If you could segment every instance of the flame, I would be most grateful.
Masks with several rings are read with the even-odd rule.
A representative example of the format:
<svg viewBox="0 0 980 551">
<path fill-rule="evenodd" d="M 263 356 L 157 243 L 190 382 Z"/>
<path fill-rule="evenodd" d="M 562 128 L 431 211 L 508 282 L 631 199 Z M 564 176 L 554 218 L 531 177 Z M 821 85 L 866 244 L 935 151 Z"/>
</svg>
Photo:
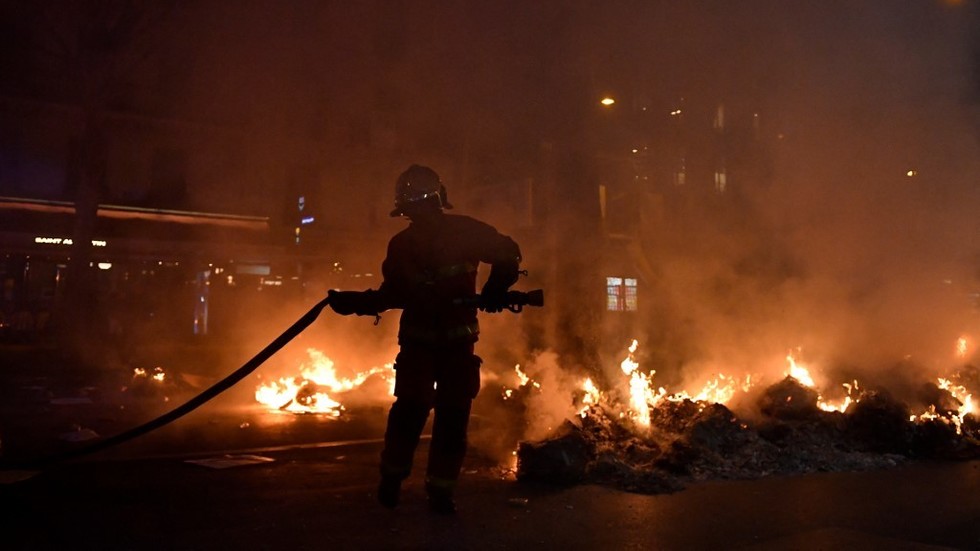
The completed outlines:
<svg viewBox="0 0 980 551">
<path fill-rule="evenodd" d="M 582 399 L 582 407 L 578 412 L 579 417 L 585 417 L 586 412 L 590 410 L 592 406 L 598 404 L 600 397 L 600 392 L 593 382 L 591 378 L 586 378 L 583 382 L 581 386 L 584 393 Z"/>
<path fill-rule="evenodd" d="M 708 378 L 698 390 L 692 392 L 686 390 L 670 393 L 663 387 L 654 387 L 653 380 L 656 371 L 650 370 L 648 374 L 640 371 L 635 355 L 639 342 L 634 339 L 628 349 L 628 356 L 621 361 L 620 368 L 629 381 L 629 402 L 625 411 L 620 416 L 631 418 L 639 427 L 650 427 L 650 410 L 664 399 L 674 402 L 688 400 L 701 403 L 714 403 L 725 404 L 729 402 L 740 392 L 749 392 L 756 382 L 751 374 L 743 377 L 737 377 L 719 373 L 712 378 Z M 845 391 L 844 397 L 837 401 L 827 400 L 818 392 L 817 397 L 817 405 L 822 411 L 844 413 L 851 405 L 860 401 L 861 387 L 857 380 L 841 385 Z M 816 385 L 809 368 L 799 362 L 792 351 L 786 357 L 788 364 L 787 375 L 808 387 L 815 389 Z M 598 403 L 602 396 L 591 379 L 586 379 L 581 386 L 586 395 L 582 401 L 583 405 L 578 414 L 583 416 L 589 410 L 592 404 Z M 968 404 L 961 398 L 966 409 Z"/>
<path fill-rule="evenodd" d="M 529 384 L 533 387 L 540 389 L 540 383 L 531 379 L 528 375 L 521 370 L 520 364 L 516 364 L 514 369 L 518 379 L 519 383 L 517 388 L 522 388 Z M 503 392 L 503 399 L 507 400 L 513 397 L 514 389 L 504 387 Z"/>
<path fill-rule="evenodd" d="M 699 391 L 693 394 L 683 391 L 668 396 L 668 400 L 675 401 L 689 400 L 697 402 L 711 402 L 724 404 L 730 401 L 738 391 L 748 392 L 754 384 L 751 375 L 746 375 L 744 379 L 740 379 L 723 374 L 718 374 L 715 378 L 708 380 Z"/>
<path fill-rule="evenodd" d="M 631 345 L 628 349 L 629 354 L 621 363 L 621 368 L 624 374 L 629 376 L 629 391 L 630 397 L 628 414 L 640 427 L 650 427 L 650 412 L 651 406 L 657 403 L 667 392 L 662 388 L 657 391 L 653 391 L 652 378 L 656 371 L 651 370 L 649 374 L 640 372 L 638 363 L 635 359 L 634 354 L 638 347 L 638 341 L 634 338 Z"/>
<path fill-rule="evenodd" d="M 910 421 L 922 421 L 937 420 L 954 426 L 957 434 L 962 434 L 962 426 L 965 419 L 966 415 L 974 414 L 977 410 L 974 404 L 972 394 L 965 386 L 955 384 L 948 378 L 939 377 L 937 380 L 937 385 L 940 389 L 948 391 L 952 397 L 959 401 L 961 405 L 957 409 L 956 413 L 952 415 L 946 412 L 937 412 L 935 405 L 929 405 L 926 411 L 918 415 L 914 414 L 910 415 Z"/>
<path fill-rule="evenodd" d="M 949 379 L 943 378 L 938 378 L 938 384 L 939 388 L 947 391 L 962 404 L 958 409 L 956 414 L 951 420 L 955 426 L 957 434 L 962 434 L 962 424 L 966 415 L 974 412 L 974 407 L 972 399 L 972 394 L 963 386 L 953 384 Z"/>
<path fill-rule="evenodd" d="M 748 392 L 757 382 L 751 374 L 741 377 L 718 373 L 704 379 L 698 391 L 690 392 L 686 390 L 670 393 L 664 388 L 654 386 L 654 370 L 642 371 L 636 356 L 639 344 L 637 339 L 632 339 L 626 355 L 620 363 L 620 370 L 626 379 L 623 386 L 628 386 L 628 403 L 608 402 L 615 399 L 616 393 L 606 397 L 590 377 L 581 379 L 576 391 L 577 415 L 586 419 L 588 412 L 598 404 L 610 405 L 618 410 L 620 419 L 628 419 L 636 428 L 645 429 L 650 428 L 652 411 L 663 400 L 674 402 L 691 400 L 703 408 L 710 403 L 724 404 L 732 400 L 738 392 Z M 965 417 L 978 411 L 970 391 L 964 386 L 954 383 L 949 379 L 939 378 L 938 387 L 947 391 L 962 404 L 955 413 L 938 411 L 932 406 L 922 414 L 910 416 L 910 421 L 936 419 L 956 427 L 957 433 L 962 434 Z M 825 399 L 821 393 L 817 392 L 816 406 L 822 411 L 844 413 L 861 400 L 864 392 L 861 383 L 856 379 L 840 385 L 844 392 L 842 398 L 831 400 Z M 819 390 L 810 368 L 798 360 L 799 349 L 793 349 L 786 356 L 787 365 L 786 373 L 802 385 Z M 517 364 L 515 371 L 522 386 L 530 384 L 541 387 L 522 371 Z M 958 343 L 958 350 L 965 351 L 967 347 L 966 339 L 962 337 Z M 512 391 L 506 390 L 504 396 L 510 396 Z"/>
<path fill-rule="evenodd" d="M 793 378 L 805 386 L 812 388 L 814 388 L 815 384 L 807 368 L 797 363 L 791 351 L 786 358 L 789 364 L 789 369 L 787 375 Z"/>
<path fill-rule="evenodd" d="M 519 381 L 519 386 L 524 386 L 530 381 L 530 377 L 525 374 L 521 369 L 520 364 L 515 364 L 515 371 L 518 377 Z"/>
<path fill-rule="evenodd" d="M 853 403 L 860 401 L 860 385 L 856 379 L 850 383 L 843 383 L 842 386 L 846 391 L 846 395 L 841 401 L 837 402 L 827 401 L 819 392 L 817 396 L 817 407 L 823 411 L 844 413 Z M 798 363 L 791 350 L 786 358 L 789 365 L 787 375 L 798 381 L 801 384 L 810 388 L 817 388 L 808 368 Z"/>
<path fill-rule="evenodd" d="M 161 367 L 155 367 L 152 371 L 152 373 L 142 368 L 135 368 L 133 377 L 134 379 L 141 378 L 147 378 L 159 382 L 163 382 L 167 376 Z"/>
<path fill-rule="evenodd" d="M 832 412 L 838 412 L 842 413 L 846 411 L 851 404 L 860 401 L 860 389 L 857 379 L 850 383 L 843 383 L 842 385 L 845 389 L 847 393 L 841 402 L 835 405 L 834 403 L 826 401 L 818 395 L 817 407 L 823 411 Z"/>
<path fill-rule="evenodd" d="M 686 400 L 702 403 L 725 403 L 731 400 L 737 392 L 748 392 L 755 382 L 750 374 L 740 378 L 720 373 L 704 382 L 700 389 L 692 393 L 684 390 L 669 394 L 666 388 L 654 386 L 653 377 L 657 371 L 651 370 L 647 373 L 640 371 L 635 355 L 638 348 L 638 341 L 634 338 L 628 348 L 628 354 L 620 364 L 621 371 L 628 377 L 629 395 L 629 402 L 624 412 L 619 416 L 629 418 L 637 425 L 643 428 L 649 427 L 651 423 L 651 409 L 664 400 L 679 402 Z M 599 403 L 603 396 L 591 379 L 587 379 L 580 385 L 585 394 L 582 401 L 583 406 L 578 412 L 583 417 L 592 405 Z"/>
<path fill-rule="evenodd" d="M 371 376 L 379 375 L 387 381 L 389 394 L 393 393 L 394 380 L 392 365 L 388 364 L 382 367 L 375 367 L 360 373 L 349 379 L 338 376 L 332 360 L 319 350 L 311 348 L 306 350 L 311 360 L 310 364 L 302 364 L 299 376 L 292 377 L 288 376 L 261 385 L 256 389 L 255 397 L 258 402 L 277 410 L 298 413 L 319 413 L 338 418 L 345 408 L 334 396 L 340 393 L 348 392 L 360 386 Z"/>
</svg>

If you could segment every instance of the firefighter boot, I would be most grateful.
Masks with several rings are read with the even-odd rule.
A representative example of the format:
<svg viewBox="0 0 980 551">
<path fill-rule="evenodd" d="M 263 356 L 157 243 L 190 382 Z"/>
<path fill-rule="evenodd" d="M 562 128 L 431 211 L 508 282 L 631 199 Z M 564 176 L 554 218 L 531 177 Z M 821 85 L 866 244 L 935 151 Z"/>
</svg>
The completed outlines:
<svg viewBox="0 0 980 551">
<path fill-rule="evenodd" d="M 382 476 L 377 492 L 377 498 L 380 504 L 385 507 L 391 509 L 395 508 L 399 502 L 402 480 L 400 477 L 386 476 Z"/>
<path fill-rule="evenodd" d="M 429 510 L 437 514 L 450 515 L 456 513 L 456 506 L 454 501 L 452 488 L 446 486 L 427 483 L 426 488 L 428 499 Z"/>
</svg>

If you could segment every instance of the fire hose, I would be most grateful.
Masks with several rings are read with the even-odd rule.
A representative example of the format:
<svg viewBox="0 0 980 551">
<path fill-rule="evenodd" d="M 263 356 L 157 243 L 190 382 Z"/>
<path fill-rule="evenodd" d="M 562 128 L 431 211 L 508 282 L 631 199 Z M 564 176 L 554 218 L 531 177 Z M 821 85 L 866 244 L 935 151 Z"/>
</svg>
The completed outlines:
<svg viewBox="0 0 980 551">
<path fill-rule="evenodd" d="M 12 461 L 4 461 L 0 464 L 4 468 L 37 468 L 91 454 L 126 442 L 164 426 L 184 416 L 230 388 L 249 375 L 308 327 L 318 318 L 323 309 L 329 305 L 329 298 L 324 298 L 270 343 L 238 369 L 188 401 L 170 411 L 136 427 L 86 446 L 40 458 Z M 543 306 L 543 290 L 535 290 L 529 292 L 511 291 L 507 293 L 508 310 L 518 313 L 527 305 L 534 306 Z M 480 301 L 479 294 L 465 299 L 457 299 L 454 303 L 459 305 L 476 306 Z"/>
</svg>

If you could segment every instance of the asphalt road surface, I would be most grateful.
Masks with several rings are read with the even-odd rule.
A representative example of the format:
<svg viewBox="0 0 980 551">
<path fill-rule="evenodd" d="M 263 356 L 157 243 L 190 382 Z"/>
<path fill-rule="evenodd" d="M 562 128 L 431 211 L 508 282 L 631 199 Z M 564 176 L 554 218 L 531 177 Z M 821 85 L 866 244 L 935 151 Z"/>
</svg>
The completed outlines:
<svg viewBox="0 0 980 551">
<path fill-rule="evenodd" d="M 953 463 L 917 463 L 889 470 L 699 483 L 669 495 L 639 495 L 593 485 L 560 488 L 526 485 L 479 453 L 470 454 L 457 494 L 459 514 L 447 518 L 426 510 L 419 469 L 406 485 L 401 506 L 392 512 L 377 505 L 374 495 L 385 407 L 350 410 L 339 421 L 317 416 L 278 415 L 255 405 L 246 384 L 173 424 L 110 450 L 38 471 L 0 470 L 0 549 L 527 549 L 834 549 L 980 549 L 980 461 Z M 5 457 L 28 456 L 82 445 L 70 436 L 86 437 L 86 429 L 108 437 L 171 408 L 182 397 L 151 391 L 129 398 L 107 382 L 78 381 L 61 390 L 50 383 L 58 379 L 6 371 L 3 379 L 0 427 Z M 424 465 L 427 444 L 424 440 L 415 465 Z M 229 467 L 229 457 L 247 464 Z"/>
<path fill-rule="evenodd" d="M 99 459 L 51 468 L 40 473 L 4 471 L 0 492 L 5 510 L 0 546 L 5 549 L 661 549 L 923 549 L 980 549 L 980 462 L 917 464 L 878 472 L 825 474 L 696 484 L 671 495 L 637 495 L 592 485 L 563 488 L 530 486 L 517 482 L 503 470 L 476 457 L 469 459 L 457 493 L 459 512 L 450 518 L 433 514 L 426 509 L 419 473 L 407 482 L 400 507 L 390 512 L 374 501 L 379 443 L 370 441 L 333 443 L 136 459 Z M 187 461 L 227 459 L 226 455 L 256 463 L 222 469 Z M 424 465 L 425 443 L 416 465 Z"/>
</svg>

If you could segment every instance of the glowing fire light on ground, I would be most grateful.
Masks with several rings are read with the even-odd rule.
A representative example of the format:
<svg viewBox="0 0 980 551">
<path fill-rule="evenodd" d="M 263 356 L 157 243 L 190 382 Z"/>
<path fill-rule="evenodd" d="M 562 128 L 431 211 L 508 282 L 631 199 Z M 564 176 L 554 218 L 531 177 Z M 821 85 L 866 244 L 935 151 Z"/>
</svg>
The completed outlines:
<svg viewBox="0 0 980 551">
<path fill-rule="evenodd" d="M 822 395 L 818 393 L 817 398 L 817 407 L 822 410 L 828 412 L 838 412 L 843 413 L 849 408 L 851 404 L 860 400 L 860 387 L 858 381 L 856 380 L 850 383 L 843 383 L 842 386 L 846 390 L 846 394 L 844 398 L 838 402 L 827 401 Z M 791 351 L 786 358 L 789 365 L 787 376 L 791 377 L 804 386 L 815 389 L 817 388 L 813 378 L 810 373 L 808 368 L 799 363 Z"/>
<path fill-rule="evenodd" d="M 601 376 L 570 378 L 561 370 L 553 377 L 536 362 L 528 372 L 545 383 L 534 390 L 515 368 L 523 388 L 535 391 L 519 394 L 525 409 L 525 440 L 503 462 L 518 480 L 553 480 L 556 472 L 574 465 L 568 479 L 620 484 L 631 491 L 644 485 L 654 492 L 665 492 L 664 479 L 679 465 L 696 465 L 683 476 L 730 478 L 734 472 L 748 478 L 782 471 L 791 472 L 889 467 L 906 458 L 964 458 L 980 456 L 980 424 L 973 398 L 980 380 L 980 369 L 968 364 L 948 378 L 931 378 L 936 384 L 890 388 L 880 380 L 850 380 L 838 386 L 830 370 L 801 362 L 802 349 L 769 356 L 760 375 L 734 377 L 718 372 L 727 366 L 698 364 L 682 385 L 692 392 L 654 387 L 654 370 L 641 365 L 637 341 L 632 339 L 626 357 L 611 363 Z M 924 372 L 924 365 L 906 360 L 897 366 L 913 374 Z M 917 417 L 907 404 L 924 403 L 928 409 Z M 551 430 L 556 420 L 562 424 L 558 430 Z M 966 350 L 961 338 L 956 349 Z M 761 382 L 767 386 L 750 391 Z M 839 366 L 854 369 L 848 362 Z"/>
<path fill-rule="evenodd" d="M 161 367 L 156 367 L 151 371 L 141 368 L 135 368 L 133 377 L 134 379 L 143 378 L 151 379 L 158 382 L 163 382 L 167 376 Z"/>
<path fill-rule="evenodd" d="M 357 374 L 352 378 L 343 378 L 338 375 L 333 361 L 319 350 L 311 348 L 307 350 L 311 363 L 301 365 L 299 376 L 287 376 L 261 385 L 256 389 L 255 397 L 258 402 L 275 410 L 296 413 L 316 413 L 338 418 L 346 407 L 338 400 L 338 395 L 351 391 L 361 386 L 372 376 L 381 376 L 387 383 L 388 396 L 393 391 L 394 377 L 392 366 L 375 367 Z"/>
<path fill-rule="evenodd" d="M 728 366 L 705 363 L 719 358 L 700 357 L 689 366 L 680 386 L 692 392 L 654 389 L 654 372 L 637 353 L 638 342 L 633 340 L 626 355 L 605 366 L 600 376 L 570 378 L 556 363 L 557 377 L 537 368 L 552 363 L 533 364 L 530 373 L 544 382 L 539 392 L 530 393 L 528 407 L 526 439 L 519 444 L 516 465 L 511 454 L 510 469 L 518 480 L 608 484 L 631 491 L 662 493 L 677 490 L 669 481 L 752 478 L 773 474 L 889 468 L 911 459 L 964 459 L 980 457 L 980 422 L 972 396 L 980 389 L 980 367 L 964 363 L 947 378 L 926 377 L 932 384 L 902 378 L 894 388 L 888 385 L 893 371 L 876 371 L 837 386 L 836 372 L 858 369 L 853 363 L 835 359 L 806 366 L 797 347 L 788 354 L 764 354 L 768 361 L 743 364 L 763 368 L 751 377 L 730 377 L 723 372 Z M 904 375 L 926 375 L 928 366 L 908 358 L 893 367 Z M 539 426 L 531 427 L 543 405 L 557 405 Z M 929 408 L 924 414 L 910 417 L 909 403 Z M 545 427 L 561 416 L 565 419 L 556 431 Z M 735 354 L 732 359 L 740 364 L 752 359 Z M 883 382 L 874 375 L 888 376 Z"/>
<path fill-rule="evenodd" d="M 577 413 L 580 417 L 584 417 L 589 409 L 598 403 L 600 398 L 600 392 L 593 382 L 591 378 L 586 378 L 581 385 L 583 392 L 583 396 L 581 401 L 582 406 Z"/>
<path fill-rule="evenodd" d="M 817 407 L 823 411 L 832 412 L 838 412 L 843 413 L 854 403 L 860 401 L 860 389 L 858 381 L 854 380 L 852 383 L 843 383 L 842 385 L 847 394 L 840 402 L 836 403 L 828 401 L 818 395 Z"/>
<path fill-rule="evenodd" d="M 730 402 L 737 392 L 747 392 L 755 383 L 751 375 L 739 378 L 720 373 L 704 382 L 699 390 L 689 391 L 684 389 L 670 394 L 666 388 L 655 386 L 654 381 L 655 370 L 643 372 L 636 357 L 639 342 L 634 339 L 628 349 L 628 356 L 621 361 L 620 368 L 623 374 L 628 377 L 629 403 L 621 416 L 631 419 L 638 427 L 647 428 L 651 424 L 650 411 L 663 400 L 678 402 L 688 400 L 699 403 L 723 403 Z M 605 397 L 590 378 L 583 381 L 580 387 L 584 394 L 579 415 L 583 417 L 590 408 Z"/>
<path fill-rule="evenodd" d="M 652 378 L 655 373 L 652 369 L 649 373 L 644 373 L 639 370 L 639 364 L 636 360 L 634 355 L 638 347 L 638 341 L 634 339 L 629 348 L 629 354 L 621 363 L 621 371 L 629 377 L 629 392 L 630 396 L 628 416 L 632 418 L 640 427 L 650 427 L 650 412 L 651 406 L 656 404 L 666 393 L 665 389 L 654 390 L 652 384 Z"/>
<path fill-rule="evenodd" d="M 745 393 L 758 383 L 751 375 L 740 378 L 720 373 L 704 382 L 699 390 L 670 392 L 662 387 L 655 387 L 653 379 L 656 371 L 643 372 L 636 357 L 639 341 L 633 340 L 629 346 L 627 355 L 620 364 L 620 370 L 628 379 L 628 403 L 620 411 L 620 417 L 629 419 L 640 428 L 648 428 L 651 423 L 651 410 L 663 400 L 678 402 L 688 400 L 703 404 L 716 403 L 726 405 L 740 392 Z M 835 400 L 825 398 L 819 390 L 809 367 L 800 362 L 796 354 L 791 351 L 786 357 L 787 364 L 786 375 L 806 387 L 818 390 L 816 406 L 822 411 L 843 413 L 860 401 L 864 391 L 858 380 L 842 383 L 843 397 Z M 958 433 L 966 415 L 977 412 L 970 392 L 965 386 L 953 384 L 949 379 L 939 378 L 938 387 L 949 392 L 961 405 L 956 412 L 936 412 L 934 407 L 918 416 L 912 415 L 911 420 L 940 419 L 956 426 Z M 590 409 L 609 398 L 595 384 L 591 378 L 586 378 L 578 385 L 582 396 L 577 412 L 578 416 L 584 417 Z M 957 344 L 957 350 L 966 352 L 966 340 L 962 337 Z M 522 385 L 528 381 L 522 376 Z M 518 368 L 518 374 L 523 375 Z"/>
<path fill-rule="evenodd" d="M 723 374 L 718 374 L 715 378 L 708 380 L 701 389 L 693 394 L 683 391 L 667 396 L 668 400 L 676 402 L 687 400 L 698 402 L 716 403 L 725 404 L 732 400 L 737 392 L 748 392 L 754 383 L 750 374 L 741 379 Z"/>
<path fill-rule="evenodd" d="M 792 352 L 787 355 L 786 359 L 789 365 L 789 370 L 787 375 L 795 379 L 803 385 L 811 388 L 815 387 L 815 383 L 807 368 L 798 364 Z"/>
<path fill-rule="evenodd" d="M 540 389 L 540 383 L 531 379 L 521 368 L 520 364 L 516 364 L 514 370 L 519 382 L 518 383 L 517 389 L 520 389 L 530 385 L 534 388 Z M 504 387 L 503 392 L 503 399 L 507 400 L 513 397 L 515 389 Z"/>
<path fill-rule="evenodd" d="M 912 415 L 910 421 L 921 420 L 933 420 L 937 419 L 945 422 L 952 423 L 955 427 L 957 434 L 962 434 L 962 426 L 965 416 L 976 411 L 973 402 L 972 395 L 964 386 L 953 384 L 949 379 L 943 378 L 938 378 L 938 387 L 949 392 L 961 404 L 958 408 L 955 415 L 947 416 L 940 415 L 936 410 L 934 406 L 930 406 L 928 410 L 918 416 Z"/>
</svg>

